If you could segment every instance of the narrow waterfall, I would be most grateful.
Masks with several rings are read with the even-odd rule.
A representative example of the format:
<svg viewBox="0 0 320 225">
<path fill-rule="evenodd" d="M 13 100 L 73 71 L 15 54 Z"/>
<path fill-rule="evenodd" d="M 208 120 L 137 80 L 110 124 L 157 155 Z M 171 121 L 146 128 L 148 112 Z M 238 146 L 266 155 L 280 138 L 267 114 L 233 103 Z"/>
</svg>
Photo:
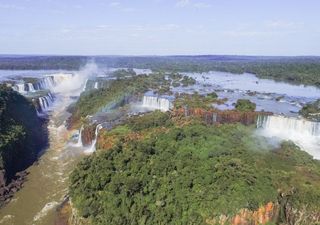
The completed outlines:
<svg viewBox="0 0 320 225">
<path fill-rule="evenodd" d="M 98 136 L 99 130 L 102 129 L 102 125 L 100 124 L 99 123 L 96 127 L 95 134 L 95 138 L 92 143 L 92 144 L 89 149 L 86 150 L 85 153 L 93 153 L 96 149 L 96 144 Z"/>
<path fill-rule="evenodd" d="M 86 91 L 87 84 L 89 79 L 86 79 L 82 92 L 83 90 L 83 92 Z"/>
<path fill-rule="evenodd" d="M 98 89 L 98 82 L 95 82 L 94 89 Z"/>
<path fill-rule="evenodd" d="M 78 138 L 78 140 L 76 146 L 79 147 L 83 147 L 82 138 L 82 132 L 84 128 L 83 127 L 82 125 L 79 131 Z"/>
<path fill-rule="evenodd" d="M 257 124 L 257 128 L 260 128 L 262 136 L 275 137 L 279 138 L 283 140 L 291 140 L 311 155 L 320 160 L 320 122 L 314 122 L 310 121 L 300 118 L 293 118 L 276 115 L 270 116 L 262 116 L 258 117 Z"/>
<path fill-rule="evenodd" d="M 28 92 L 35 92 L 35 91 L 34 87 L 32 83 L 28 83 L 27 86 L 28 84 Z"/>
<path fill-rule="evenodd" d="M 146 96 L 146 94 L 143 98 L 143 102 L 142 106 L 148 108 L 155 110 L 160 110 L 164 112 L 165 111 L 169 111 L 171 107 L 171 102 L 167 98 L 155 96 Z"/>
</svg>

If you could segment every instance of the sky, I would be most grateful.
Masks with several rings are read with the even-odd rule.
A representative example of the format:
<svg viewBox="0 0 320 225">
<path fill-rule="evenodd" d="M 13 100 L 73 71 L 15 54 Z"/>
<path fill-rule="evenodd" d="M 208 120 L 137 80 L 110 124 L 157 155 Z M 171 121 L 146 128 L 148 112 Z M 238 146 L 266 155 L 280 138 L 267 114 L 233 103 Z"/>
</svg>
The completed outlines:
<svg viewBox="0 0 320 225">
<path fill-rule="evenodd" d="M 0 54 L 101 55 L 193 55 L 202 54 L 291 56 L 296 55 L 320 55 L 320 0 L 314 0 L 0 0 Z"/>
</svg>

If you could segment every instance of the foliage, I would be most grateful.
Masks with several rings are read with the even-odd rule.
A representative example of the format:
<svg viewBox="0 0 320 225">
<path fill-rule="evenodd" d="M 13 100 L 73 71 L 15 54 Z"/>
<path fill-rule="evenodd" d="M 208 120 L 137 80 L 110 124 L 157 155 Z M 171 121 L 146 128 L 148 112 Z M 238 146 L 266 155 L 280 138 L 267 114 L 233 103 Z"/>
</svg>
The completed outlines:
<svg viewBox="0 0 320 225">
<path fill-rule="evenodd" d="M 312 103 L 307 104 L 301 109 L 299 113 L 304 117 L 311 120 L 320 122 L 320 99 L 318 99 L 318 100 Z"/>
<path fill-rule="evenodd" d="M 277 202 L 278 190 L 285 191 L 293 187 L 297 190 L 291 204 L 298 208 L 304 206 L 314 209 L 320 210 L 320 163 L 291 143 L 286 142 L 274 150 L 264 141 L 260 141 L 252 135 L 252 128 L 239 125 L 206 126 L 197 122 L 192 122 L 178 126 L 172 121 L 168 121 L 167 114 L 156 112 L 143 116 L 130 119 L 127 125 L 115 128 L 116 133 L 122 136 L 108 152 L 101 149 L 95 154 L 84 159 L 71 174 L 70 195 L 75 206 L 79 211 L 81 216 L 88 218 L 95 224 L 205 224 L 205 218 L 226 214 L 230 216 L 234 215 L 242 208 L 255 209 L 269 201 Z M 134 133 L 144 134 L 146 128 L 148 134 L 144 139 L 125 139 Z M 164 126 L 165 130 L 161 132 L 158 128 Z"/>
<path fill-rule="evenodd" d="M 27 100 L 26 98 L 9 88 L 5 87 L 5 85 L 0 85 L 0 170 L 4 169 L 6 172 L 6 176 L 9 181 L 15 174 L 15 173 L 24 169 L 32 163 L 36 158 L 38 153 L 44 145 L 46 141 L 45 137 L 46 133 L 44 129 L 42 129 L 42 122 L 38 117 L 35 109 L 32 103 Z"/>
<path fill-rule="evenodd" d="M 247 111 L 255 111 L 256 107 L 256 104 L 247 99 L 238 99 L 236 103 L 235 108 L 240 111 L 246 112 Z"/>
<path fill-rule="evenodd" d="M 226 100 L 224 99 L 217 99 L 217 94 L 213 92 L 206 95 L 201 95 L 196 92 L 197 93 L 191 94 L 181 94 L 176 96 L 176 98 L 174 102 L 174 106 L 177 108 L 186 107 L 193 108 L 197 108 L 210 109 L 214 103 L 219 104 L 223 103 Z"/>
<path fill-rule="evenodd" d="M 77 70 L 88 61 L 93 60 L 102 67 L 123 68 L 132 68 L 151 69 L 155 71 L 189 72 L 199 72 L 218 71 L 235 73 L 239 74 L 246 73 L 252 73 L 261 78 L 267 78 L 279 81 L 284 81 L 299 84 L 313 85 L 320 86 L 320 76 L 318 76 L 320 69 L 320 57 L 266 57 L 244 56 L 204 55 L 198 56 L 164 56 L 160 57 L 148 56 L 141 57 L 103 56 L 96 57 L 76 56 L 0 56 L 0 69 L 58 69 Z"/>
</svg>

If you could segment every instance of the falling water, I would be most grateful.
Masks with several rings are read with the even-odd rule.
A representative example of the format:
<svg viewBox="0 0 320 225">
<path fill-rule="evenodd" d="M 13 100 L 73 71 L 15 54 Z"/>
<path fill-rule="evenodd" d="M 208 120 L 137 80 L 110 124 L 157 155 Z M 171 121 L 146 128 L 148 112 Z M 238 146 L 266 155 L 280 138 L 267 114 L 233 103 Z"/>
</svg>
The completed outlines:
<svg viewBox="0 0 320 225">
<path fill-rule="evenodd" d="M 82 92 L 83 90 L 83 92 L 86 91 L 87 84 L 89 79 L 86 79 L 86 80 L 84 84 Z"/>
<path fill-rule="evenodd" d="M 32 83 L 28 83 L 28 91 L 31 92 L 35 92 L 35 91 L 34 87 Z"/>
<path fill-rule="evenodd" d="M 170 110 L 171 106 L 171 102 L 167 98 L 155 96 L 144 96 L 143 98 L 143 102 L 142 106 L 148 108 L 155 110 L 168 111 Z"/>
<path fill-rule="evenodd" d="M 83 147 L 82 138 L 82 136 L 83 126 L 82 126 L 79 131 L 77 144 L 75 145 L 78 147 Z"/>
<path fill-rule="evenodd" d="M 26 93 L 25 86 L 25 84 L 23 83 L 17 83 L 16 85 L 15 83 L 16 90 L 20 93 L 22 94 Z"/>
<path fill-rule="evenodd" d="M 92 143 L 92 144 L 89 149 L 88 149 L 84 152 L 88 154 L 90 153 L 93 153 L 96 149 L 96 144 L 98 136 L 99 130 L 102 129 L 102 125 L 100 124 L 99 123 L 96 127 L 95 132 L 95 138 Z"/>
<path fill-rule="evenodd" d="M 268 137 L 276 137 L 282 140 L 291 140 L 311 155 L 320 160 L 320 122 L 314 122 L 299 118 L 286 117 L 277 115 L 273 115 L 271 116 L 260 116 L 257 121 L 257 126 L 260 130 L 262 135 Z"/>
<path fill-rule="evenodd" d="M 98 89 L 98 82 L 95 82 L 94 89 Z"/>
</svg>

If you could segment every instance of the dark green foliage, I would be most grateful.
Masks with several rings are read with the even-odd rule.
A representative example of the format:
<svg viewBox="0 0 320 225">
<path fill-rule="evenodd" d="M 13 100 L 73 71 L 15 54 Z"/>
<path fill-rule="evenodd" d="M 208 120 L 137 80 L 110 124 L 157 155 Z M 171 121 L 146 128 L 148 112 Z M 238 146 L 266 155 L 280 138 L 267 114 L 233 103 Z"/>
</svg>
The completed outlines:
<svg viewBox="0 0 320 225">
<path fill-rule="evenodd" d="M 207 96 L 215 99 L 215 98 L 219 98 L 218 97 L 217 93 L 213 92 L 212 92 L 208 94 L 207 95 Z"/>
<path fill-rule="evenodd" d="M 240 111 L 246 112 L 247 111 L 255 111 L 256 107 L 256 104 L 250 101 L 251 100 L 243 99 L 238 99 L 236 103 L 235 108 Z"/>
<path fill-rule="evenodd" d="M 45 137 L 46 133 L 42 126 L 43 121 L 38 118 L 36 111 L 32 103 L 30 102 L 24 97 L 11 89 L 1 85 L 0 88 L 0 169 L 4 169 L 6 172 L 6 176 L 9 181 L 13 177 L 15 173 L 24 169 L 32 163 L 36 158 L 38 153 L 46 142 Z"/>
<path fill-rule="evenodd" d="M 127 122 L 128 127 L 131 129 L 135 131 L 139 131 L 145 129 L 153 127 L 162 126 L 168 126 L 173 123 L 171 123 L 170 117 L 168 113 L 163 113 L 159 111 L 156 111 L 145 115 L 141 117 L 136 117 L 130 118 Z"/>
<path fill-rule="evenodd" d="M 85 159 L 80 163 L 71 175 L 70 195 L 75 206 L 82 216 L 89 218 L 95 224 L 205 224 L 205 219 L 223 214 L 230 216 L 235 215 L 240 208 L 256 209 L 261 205 L 270 201 L 277 202 L 278 189 L 284 191 L 295 186 L 299 190 L 292 203 L 296 207 L 312 202 L 308 207 L 319 209 L 320 192 L 318 188 L 320 175 L 320 164 L 291 143 L 285 143 L 274 151 L 267 150 L 253 137 L 251 128 L 240 125 L 206 126 L 195 122 L 178 128 L 171 123 L 164 132 L 159 132 L 158 128 L 152 131 L 152 125 L 156 127 L 169 123 L 157 112 L 146 116 L 144 122 L 143 117 L 130 121 L 128 126 L 135 130 L 148 129 L 149 138 L 136 140 L 128 142 L 121 141 L 109 151 L 101 150 L 92 156 Z M 309 176 L 300 176 L 301 168 L 305 168 L 305 172 Z M 305 186 L 305 182 L 311 182 L 315 186 L 309 187 Z M 161 122 L 154 123 L 154 119 Z M 305 197 L 309 195 L 313 198 Z"/>
<path fill-rule="evenodd" d="M 320 99 L 318 99 L 318 100 L 312 103 L 306 105 L 301 109 L 299 113 L 304 117 L 311 120 L 320 122 Z"/>
</svg>

